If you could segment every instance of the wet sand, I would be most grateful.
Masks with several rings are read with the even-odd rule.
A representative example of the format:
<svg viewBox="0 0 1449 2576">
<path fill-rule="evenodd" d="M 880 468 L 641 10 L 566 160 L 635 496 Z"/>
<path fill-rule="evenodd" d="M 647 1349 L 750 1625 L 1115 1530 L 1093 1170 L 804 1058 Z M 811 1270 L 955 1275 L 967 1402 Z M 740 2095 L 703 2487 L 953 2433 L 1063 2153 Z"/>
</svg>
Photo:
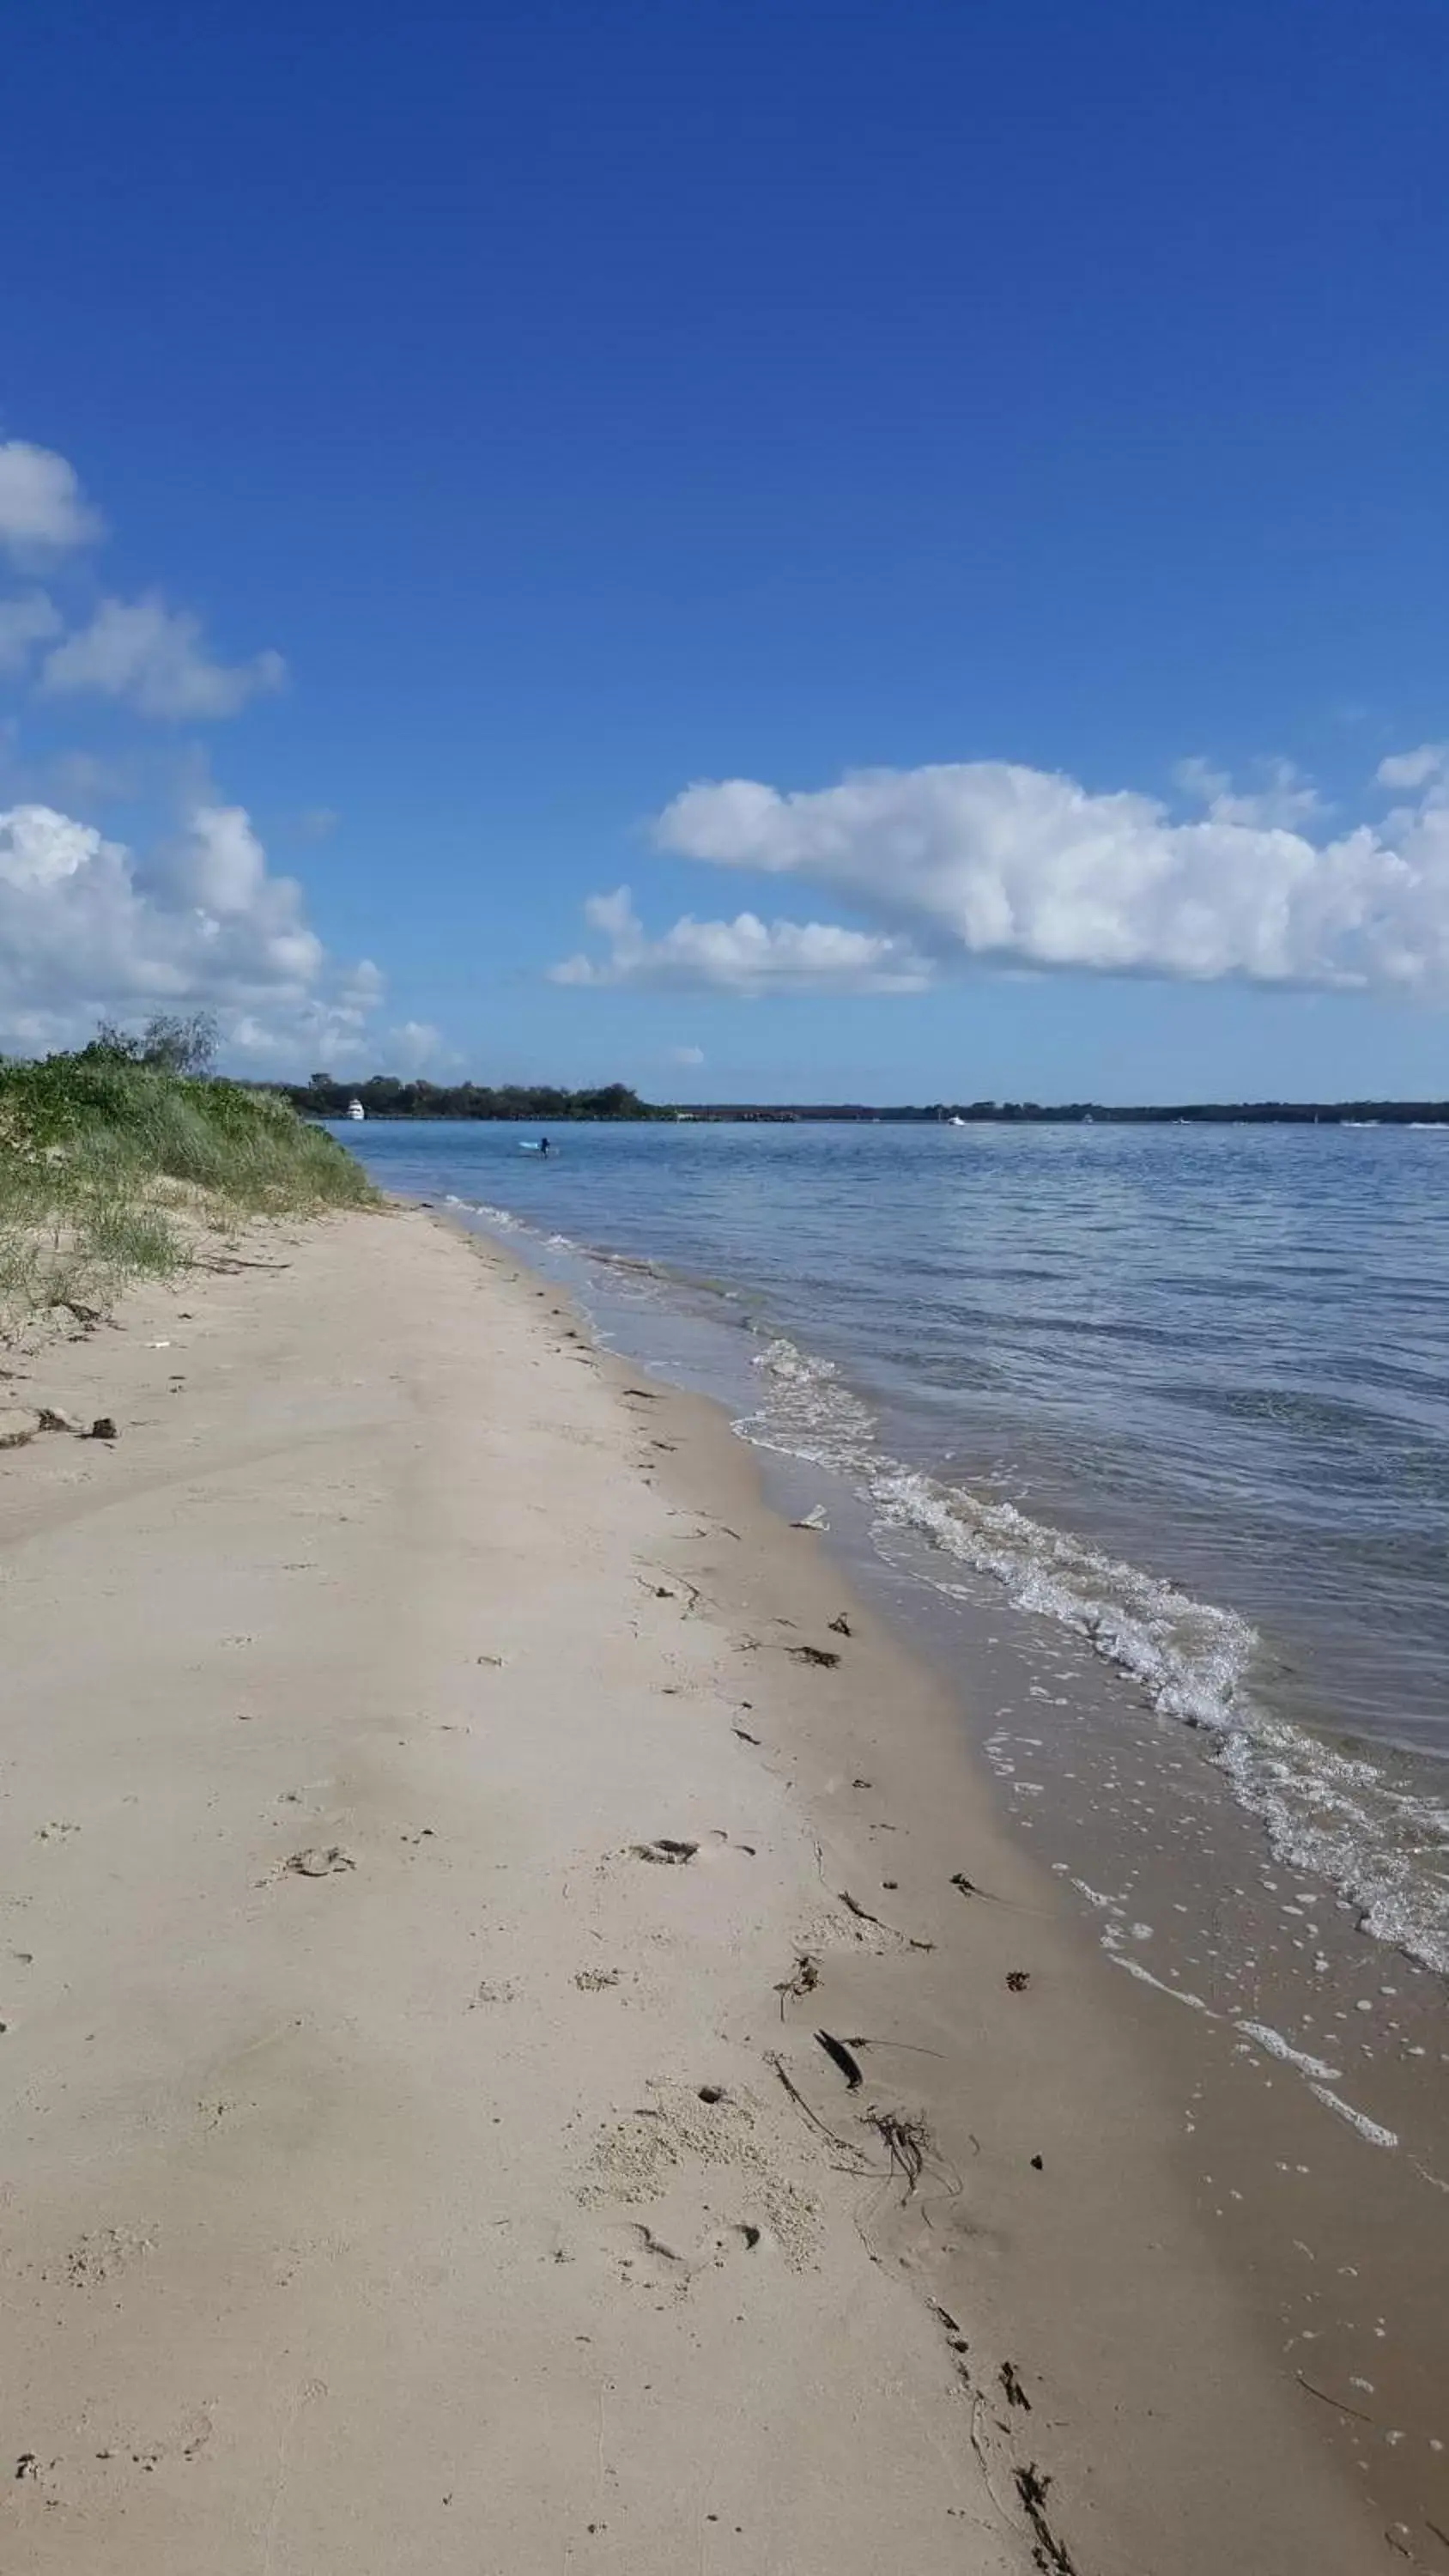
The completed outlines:
<svg viewBox="0 0 1449 2576">
<path fill-rule="evenodd" d="M 1202 2190 L 1165 2018 L 1241 2067 L 1225 2028 L 1154 1994 L 1081 1930 L 1081 1902 L 997 1808 L 1005 1790 L 966 1757 L 958 1698 L 846 1582 L 817 1536 L 774 1514 L 717 1412 L 593 1351 L 565 1301 L 512 1260 L 409 1213 L 345 1220 L 249 1251 L 282 1267 L 211 1274 L 136 1300 L 118 1325 L 36 1356 L 14 1393 L 117 1420 L 115 1446 L 53 1434 L 0 1458 L 5 2060 L 0 2550 L 6 2569 L 96 2576 L 587 2567 L 639 2571 L 1077 2570 L 1077 2576 L 1323 2576 L 1434 2559 L 1423 2525 L 1396 2545 L 1326 2402 L 1302 2388 Z M 1282 2067 L 1288 2156 L 1308 2121 L 1375 2155 Z M 977 1724 L 1017 1705 L 983 1663 Z"/>
</svg>

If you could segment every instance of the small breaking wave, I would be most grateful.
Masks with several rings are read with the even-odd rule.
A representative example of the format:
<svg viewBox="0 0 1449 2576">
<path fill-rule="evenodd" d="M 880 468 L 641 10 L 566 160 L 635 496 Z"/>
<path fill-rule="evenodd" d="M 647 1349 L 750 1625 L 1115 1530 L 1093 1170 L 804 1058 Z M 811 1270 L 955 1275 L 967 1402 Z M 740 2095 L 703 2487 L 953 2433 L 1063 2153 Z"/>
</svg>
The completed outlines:
<svg viewBox="0 0 1449 2576">
<path fill-rule="evenodd" d="M 1197 1727 L 1219 1728 L 1235 1703 L 1257 1644 L 1256 1631 L 1236 1614 L 1197 1602 L 1168 1584 L 1100 1553 L 1072 1536 L 1037 1524 L 1010 1502 L 985 1500 L 912 1471 L 884 1468 L 873 1480 L 873 1495 L 887 1524 L 914 1527 L 939 1550 L 1003 1581 L 1020 1607 L 1055 1619 L 1085 1637 L 1100 1655 L 1141 1682 L 1161 1712 Z"/>
<path fill-rule="evenodd" d="M 755 1357 L 765 1400 L 735 1428 L 754 1443 L 840 1472 L 874 1508 L 878 1545 L 893 1532 L 913 1534 L 936 1554 L 999 1581 L 1019 1608 L 1069 1627 L 1106 1661 L 1136 1680 L 1160 1715 L 1197 1730 L 1242 1804 L 1260 1819 L 1280 1860 L 1323 1876 L 1359 1909 L 1362 1928 L 1440 1972 L 1449 1972 L 1449 1808 L 1398 1785 L 1387 1766 L 1329 1742 L 1266 1708 L 1250 1684 L 1262 1644 L 1251 1622 L 1032 1519 L 1016 1506 L 908 1467 L 876 1447 L 874 1416 L 829 1362 L 778 1336 Z M 939 1590 L 959 1591 L 947 1576 L 935 1575 Z"/>
<path fill-rule="evenodd" d="M 450 1192 L 443 1201 L 446 1206 L 462 1209 L 481 1217 L 491 1226 L 506 1230 L 515 1230 L 523 1223 L 512 1211 L 481 1200 L 469 1199 Z"/>
<path fill-rule="evenodd" d="M 867 1407 L 842 1384 L 834 1363 L 804 1353 L 783 1335 L 772 1340 L 755 1358 L 753 1365 L 768 1381 L 768 1399 L 762 1413 L 744 1418 L 734 1427 L 754 1443 L 840 1470 L 858 1480 L 867 1467 L 875 1420 Z"/>
</svg>

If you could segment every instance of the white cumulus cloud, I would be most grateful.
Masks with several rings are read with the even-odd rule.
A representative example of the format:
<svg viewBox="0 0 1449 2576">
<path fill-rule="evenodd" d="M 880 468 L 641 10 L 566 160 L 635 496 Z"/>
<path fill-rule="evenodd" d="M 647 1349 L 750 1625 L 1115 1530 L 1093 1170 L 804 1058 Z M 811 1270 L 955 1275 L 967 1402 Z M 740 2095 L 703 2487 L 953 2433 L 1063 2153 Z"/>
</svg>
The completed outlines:
<svg viewBox="0 0 1449 2576">
<path fill-rule="evenodd" d="M 62 456 L 21 440 L 0 442 L 0 546 L 25 562 L 42 554 L 67 552 L 102 536 L 104 521 L 86 500 L 73 467 Z"/>
<path fill-rule="evenodd" d="M 0 674 L 14 674 L 24 669 L 33 650 L 40 644 L 51 640 L 62 631 L 63 621 L 53 601 L 43 592 L 37 590 L 0 600 Z"/>
<path fill-rule="evenodd" d="M 145 715 L 167 720 L 232 716 L 253 696 L 278 690 L 286 678 L 282 655 L 270 649 L 241 664 L 225 665 L 209 656 L 200 622 L 190 611 L 171 608 L 154 592 L 133 601 L 103 599 L 89 625 L 68 636 L 45 657 L 41 684 L 48 694 L 95 692 L 123 700 Z"/>
<path fill-rule="evenodd" d="M 318 1048 L 354 1053 L 381 995 L 383 982 L 375 967 L 336 968 L 306 920 L 301 888 L 291 879 L 273 874 L 243 808 L 198 804 L 176 837 L 144 861 L 122 843 L 50 806 L 29 803 L 0 812 L 0 1045 L 23 1051 L 65 1045 L 87 1035 L 101 1014 L 124 1020 L 158 1007 L 205 1006 L 216 1010 L 232 1046 L 293 1060 Z"/>
<path fill-rule="evenodd" d="M 705 1051 L 697 1045 L 684 1044 L 672 1047 L 666 1051 L 666 1061 L 678 1068 L 689 1069 L 702 1067 L 706 1060 Z"/>
<path fill-rule="evenodd" d="M 584 908 L 587 921 L 608 943 L 602 958 L 578 953 L 550 969 L 551 981 L 574 986 L 623 986 L 669 990 L 719 989 L 749 996 L 773 990 L 901 991 L 920 987 L 929 972 L 905 940 L 818 922 L 765 921 L 747 911 L 730 920 L 701 921 L 687 915 L 656 940 L 648 937 L 634 911 L 628 888 L 591 898 Z"/>
<path fill-rule="evenodd" d="M 147 717 L 188 720 L 232 716 L 253 697 L 282 687 L 287 673 L 281 654 L 269 648 L 242 663 L 226 664 L 209 653 L 199 618 L 151 591 L 133 600 L 104 597 L 86 624 L 65 635 L 59 611 L 45 592 L 0 600 L 0 671 L 20 671 L 37 645 L 50 644 L 41 669 L 41 688 L 50 695 L 92 692 L 125 702 Z M 73 551 L 104 533 L 104 522 L 83 494 L 76 471 L 64 457 L 24 441 L 0 442 L 0 550 L 25 565 Z"/>
<path fill-rule="evenodd" d="M 758 942 L 793 962 L 798 983 L 851 981 L 830 940 L 858 941 L 856 983 L 905 987 L 981 959 L 1002 966 L 1396 991 L 1449 999 L 1449 807 L 1414 753 L 1414 782 L 1429 789 L 1418 805 L 1328 838 L 1263 813 L 1216 775 L 1192 782 L 1210 805 L 1206 816 L 1181 822 L 1156 798 L 1129 790 L 1095 794 L 1068 776 L 996 761 L 857 772 L 820 791 L 785 794 L 754 780 L 693 785 L 668 806 L 654 827 L 658 847 L 689 859 L 795 880 L 876 924 L 871 934 L 783 922 L 703 925 L 687 919 L 657 940 L 645 940 L 629 908 L 595 916 L 611 943 L 602 965 L 574 959 L 562 973 L 569 982 L 730 981 L 710 960 Z M 1261 793 L 1291 806 L 1309 791 L 1296 773 L 1274 773 Z"/>
<path fill-rule="evenodd" d="M 1395 791 L 1418 791 L 1439 780 L 1449 778 L 1449 743 L 1432 743 L 1422 745 L 1408 752 L 1388 757 L 1380 762 L 1376 774 L 1379 783 Z"/>
<path fill-rule="evenodd" d="M 1320 793 L 1290 759 L 1277 759 L 1260 764 L 1259 783 L 1247 791 L 1235 789 L 1231 776 L 1198 755 L 1180 762 L 1174 772 L 1175 782 L 1184 793 L 1203 804 L 1212 820 L 1251 826 L 1294 828 L 1324 811 Z"/>
<path fill-rule="evenodd" d="M 411 1019 L 387 1029 L 382 1049 L 389 1065 L 404 1074 L 419 1075 L 454 1062 L 453 1056 L 436 1025 Z"/>
<path fill-rule="evenodd" d="M 272 869 L 246 810 L 219 797 L 195 745 L 180 760 L 72 745 L 23 762 L 13 753 L 13 728 L 0 724 L 8 789 L 0 815 L 0 1049 L 38 1051 L 84 1039 L 101 1015 L 132 1023 L 158 1008 L 202 1007 L 216 1011 L 228 1049 L 284 1064 L 344 1061 L 356 1053 L 384 994 L 377 968 L 333 961 L 309 922 L 300 885 Z M 50 589 L 65 599 L 63 556 L 105 533 L 67 459 L 19 440 L 0 444 L 0 556 L 55 566 L 50 582 L 0 597 L 0 671 L 24 680 L 39 653 L 39 689 L 53 700 L 88 692 L 119 702 L 145 717 L 203 719 L 233 714 L 253 696 L 282 686 L 286 667 L 274 650 L 231 665 L 212 654 L 198 618 L 152 591 L 131 600 L 107 596 L 70 632 Z M 147 791 L 186 819 L 168 839 L 139 852 L 76 815 Z"/>
</svg>

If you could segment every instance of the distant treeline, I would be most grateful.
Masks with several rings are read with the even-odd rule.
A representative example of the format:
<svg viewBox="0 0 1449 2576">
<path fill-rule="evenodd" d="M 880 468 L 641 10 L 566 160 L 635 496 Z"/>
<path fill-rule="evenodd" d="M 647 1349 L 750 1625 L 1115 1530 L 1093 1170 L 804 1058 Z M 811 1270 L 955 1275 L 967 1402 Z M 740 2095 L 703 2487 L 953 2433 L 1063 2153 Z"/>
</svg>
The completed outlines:
<svg viewBox="0 0 1449 2576">
<path fill-rule="evenodd" d="M 1044 1105 L 1033 1102 L 977 1102 L 872 1106 L 852 1103 L 780 1106 L 694 1105 L 662 1114 L 698 1121 L 909 1123 L 944 1123 L 956 1118 L 970 1124 L 1449 1124 L 1449 1100 L 1421 1102 L 1393 1101 L 1200 1103 L 1118 1106 L 1090 1102 Z"/>
<path fill-rule="evenodd" d="M 375 1075 L 357 1084 L 341 1082 L 324 1073 L 314 1073 L 307 1085 L 278 1085 L 298 1112 L 315 1118 L 344 1117 L 353 1098 L 360 1101 L 369 1118 L 517 1120 L 564 1122 L 578 1120 L 644 1120 L 668 1117 L 672 1113 L 646 1104 L 627 1086 L 617 1083 L 575 1092 L 552 1086 L 487 1086 L 469 1082 L 453 1085 Z"/>
<path fill-rule="evenodd" d="M 1449 1124 L 1449 1101 L 1388 1101 L 1197 1103 L 1121 1107 L 1090 1102 L 1051 1105 L 993 1101 L 875 1106 L 867 1104 L 652 1104 L 622 1083 L 575 1091 L 553 1086 L 442 1084 L 377 1075 L 354 1085 L 317 1072 L 307 1084 L 278 1086 L 296 1109 L 312 1118 L 344 1117 L 353 1098 L 359 1100 L 369 1118 L 494 1120 L 557 1123 L 580 1120 L 637 1121 L 682 1119 L 698 1123 L 943 1123 L 955 1117 L 971 1124 Z"/>
</svg>

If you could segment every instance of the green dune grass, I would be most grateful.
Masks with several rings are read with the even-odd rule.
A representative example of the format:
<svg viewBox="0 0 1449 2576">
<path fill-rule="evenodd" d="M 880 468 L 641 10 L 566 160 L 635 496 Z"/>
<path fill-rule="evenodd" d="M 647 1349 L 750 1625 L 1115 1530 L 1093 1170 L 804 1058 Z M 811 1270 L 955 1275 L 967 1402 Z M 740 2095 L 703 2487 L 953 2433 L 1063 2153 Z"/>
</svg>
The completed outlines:
<svg viewBox="0 0 1449 2576">
<path fill-rule="evenodd" d="M 199 1230 L 265 1217 L 299 1216 L 378 1203 L 378 1195 L 355 1160 L 333 1138 L 301 1119 L 283 1097 L 129 1057 L 102 1041 L 80 1052 L 31 1063 L 0 1064 L 0 1332 L 13 1333 L 46 1309 L 74 1304 L 105 1309 L 131 1278 L 175 1273 L 189 1265 Z"/>
</svg>

